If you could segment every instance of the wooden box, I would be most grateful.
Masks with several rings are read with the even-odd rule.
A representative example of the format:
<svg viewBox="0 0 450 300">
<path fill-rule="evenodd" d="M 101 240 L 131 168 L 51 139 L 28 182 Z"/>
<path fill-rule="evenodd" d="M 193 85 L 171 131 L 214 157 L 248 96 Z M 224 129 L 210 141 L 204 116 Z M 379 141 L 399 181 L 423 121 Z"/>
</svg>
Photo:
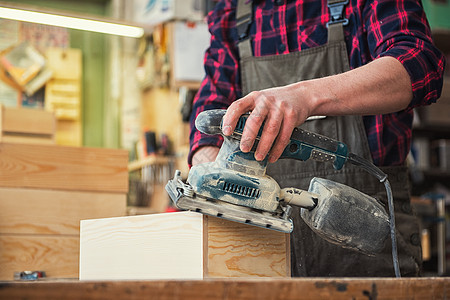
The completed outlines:
<svg viewBox="0 0 450 300">
<path fill-rule="evenodd" d="M 135 280 L 158 279 L 194 279 L 226 277 L 290 277 L 290 264 L 289 235 L 284 233 L 229 221 L 192 212 L 176 212 L 148 215 L 99 219 L 81 221 L 80 254 L 80 280 Z"/>
<path fill-rule="evenodd" d="M 12 108 L 6 107 L 0 104 L 0 142 L 28 143 L 55 144 L 56 119 L 53 113 L 39 109 L 23 108 Z"/>
<path fill-rule="evenodd" d="M 0 143 L 0 280 L 13 280 L 14 272 L 39 270 L 45 271 L 48 278 L 78 278 L 79 262 L 79 224 L 81 219 L 122 216 L 126 215 L 126 195 L 128 188 L 128 174 L 127 170 L 128 154 L 125 150 L 70 147 L 51 145 Z"/>
</svg>

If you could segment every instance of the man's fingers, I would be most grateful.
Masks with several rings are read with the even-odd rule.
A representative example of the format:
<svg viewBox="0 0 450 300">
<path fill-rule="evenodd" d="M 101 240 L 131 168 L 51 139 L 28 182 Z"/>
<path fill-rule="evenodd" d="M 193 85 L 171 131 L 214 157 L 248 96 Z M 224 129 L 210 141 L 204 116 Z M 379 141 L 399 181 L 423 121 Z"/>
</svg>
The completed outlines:
<svg viewBox="0 0 450 300">
<path fill-rule="evenodd" d="M 266 119 L 262 133 L 260 141 L 259 141 L 257 149 L 255 153 L 255 159 L 259 161 L 263 160 L 269 152 L 274 142 L 280 131 L 283 115 L 280 110 L 272 110 Z"/>
<path fill-rule="evenodd" d="M 241 115 L 251 111 L 250 115 L 247 119 L 241 139 L 240 146 L 241 151 L 248 152 L 253 148 L 255 140 L 260 130 L 263 123 L 265 122 L 255 155 L 256 160 L 263 160 L 269 152 L 269 162 L 275 162 L 281 155 L 288 144 L 293 130 L 297 123 L 298 115 L 294 108 L 287 101 L 276 101 L 273 92 L 256 91 L 232 103 L 228 109 L 223 119 L 222 127 L 223 134 L 228 136 L 232 134 Z"/>
<path fill-rule="evenodd" d="M 241 151 L 245 152 L 249 152 L 252 148 L 259 131 L 264 121 L 270 112 L 269 104 L 265 98 L 260 98 L 252 111 L 247 119 L 241 139 L 240 146 Z"/>
<path fill-rule="evenodd" d="M 270 151 L 269 157 L 268 159 L 270 163 L 272 163 L 279 159 L 279 158 L 288 144 L 289 144 L 292 133 L 295 126 L 295 124 L 291 121 L 290 120 L 285 118 L 282 125 L 281 126 L 280 131 L 271 150 Z"/>
<path fill-rule="evenodd" d="M 235 101 L 230 105 L 225 114 L 223 118 L 222 128 L 223 134 L 227 136 L 231 135 L 235 128 L 240 116 L 247 112 L 252 110 L 254 107 L 254 98 L 249 96 L 252 94 L 245 97 Z"/>
</svg>

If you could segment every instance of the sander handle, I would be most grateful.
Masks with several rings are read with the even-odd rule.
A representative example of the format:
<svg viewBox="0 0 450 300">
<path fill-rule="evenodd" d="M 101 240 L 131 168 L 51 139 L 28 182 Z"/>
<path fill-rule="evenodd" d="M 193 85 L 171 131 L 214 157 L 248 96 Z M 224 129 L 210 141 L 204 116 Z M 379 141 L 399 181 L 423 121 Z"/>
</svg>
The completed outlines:
<svg viewBox="0 0 450 300">
<path fill-rule="evenodd" d="M 299 128 L 294 128 L 291 138 L 289 143 L 281 155 L 280 159 L 289 158 L 304 161 L 311 159 L 324 162 L 331 162 L 336 170 L 340 170 L 345 164 L 349 156 L 348 148 L 346 144 L 328 137 Z M 204 133 L 213 135 L 222 134 L 222 121 L 226 111 L 225 109 L 215 109 L 201 112 L 197 117 L 195 121 L 195 125 L 197 129 Z M 237 140 L 241 139 L 247 119 L 251 114 L 247 113 L 240 116 L 233 133 L 230 137 L 223 137 Z M 255 144 L 252 150 L 256 148 L 257 143 L 259 142 L 264 124 L 264 122 L 257 135 Z"/>
<path fill-rule="evenodd" d="M 345 165 L 348 157 L 348 148 L 346 144 L 328 137 L 296 127 L 293 131 L 290 141 L 281 155 L 280 159 L 286 158 L 295 159 L 303 161 L 310 159 L 323 162 L 332 162 L 334 169 L 339 170 Z"/>
<path fill-rule="evenodd" d="M 315 133 L 296 127 L 294 129 L 289 143 L 284 150 L 280 157 L 280 159 L 286 158 L 304 161 L 311 159 L 323 162 L 332 162 L 335 169 L 338 170 L 344 166 L 347 160 L 349 152 L 346 144 L 328 137 Z M 245 124 L 249 114 L 245 114 L 240 117 L 233 133 L 233 136 L 241 136 L 243 132 Z M 256 140 L 259 141 L 264 123 L 263 124 L 258 133 Z"/>
</svg>

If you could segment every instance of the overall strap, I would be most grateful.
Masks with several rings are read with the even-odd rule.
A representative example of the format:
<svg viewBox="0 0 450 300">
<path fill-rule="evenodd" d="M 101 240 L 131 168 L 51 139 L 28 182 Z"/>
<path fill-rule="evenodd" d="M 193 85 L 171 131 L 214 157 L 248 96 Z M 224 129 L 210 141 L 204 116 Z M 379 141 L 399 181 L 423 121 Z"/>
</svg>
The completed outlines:
<svg viewBox="0 0 450 300">
<path fill-rule="evenodd" d="M 253 56 L 252 55 L 251 42 L 249 38 L 249 33 L 252 22 L 252 0 L 238 0 L 236 12 L 236 26 L 238 34 L 239 40 L 239 45 L 238 43 L 240 57 L 241 59 Z"/>
<path fill-rule="evenodd" d="M 344 18 L 344 7 L 348 4 L 348 0 L 328 0 L 328 7 L 330 14 L 330 18 L 327 24 L 328 32 L 328 43 L 344 41 L 344 37 L 343 26 L 348 25 L 348 19 Z"/>
</svg>

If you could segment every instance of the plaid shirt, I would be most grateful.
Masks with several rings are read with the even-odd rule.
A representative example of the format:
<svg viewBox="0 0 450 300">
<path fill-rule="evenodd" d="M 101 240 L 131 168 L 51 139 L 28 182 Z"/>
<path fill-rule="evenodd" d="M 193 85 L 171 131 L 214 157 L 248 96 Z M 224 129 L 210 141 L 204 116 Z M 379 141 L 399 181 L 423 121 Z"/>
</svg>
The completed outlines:
<svg viewBox="0 0 450 300">
<path fill-rule="evenodd" d="M 345 9 L 345 16 L 350 22 L 344 28 L 349 60 L 350 68 L 356 68 L 382 56 L 391 56 L 400 61 L 409 73 L 412 82 L 413 98 L 407 109 L 391 114 L 367 116 L 363 118 L 374 163 L 379 166 L 401 165 L 409 152 L 412 133 L 413 107 L 434 103 L 441 93 L 445 60 L 440 51 L 433 46 L 430 30 L 420 0 L 350 0 Z M 242 96 L 235 16 L 237 0 L 219 1 L 208 17 L 208 23 L 211 34 L 211 45 L 205 54 L 204 63 L 206 75 L 194 100 L 190 136 L 191 151 L 187 162 L 191 164 L 193 154 L 200 146 L 213 145 L 220 146 L 222 141 L 221 136 L 208 136 L 197 131 L 193 125 L 195 118 L 201 111 L 228 107 L 230 103 Z M 253 1 L 253 22 L 250 29 L 250 35 L 254 56 L 274 55 L 300 51 L 326 44 L 327 40 L 327 23 L 330 18 L 326 0 L 276 0 L 274 1 Z"/>
</svg>

